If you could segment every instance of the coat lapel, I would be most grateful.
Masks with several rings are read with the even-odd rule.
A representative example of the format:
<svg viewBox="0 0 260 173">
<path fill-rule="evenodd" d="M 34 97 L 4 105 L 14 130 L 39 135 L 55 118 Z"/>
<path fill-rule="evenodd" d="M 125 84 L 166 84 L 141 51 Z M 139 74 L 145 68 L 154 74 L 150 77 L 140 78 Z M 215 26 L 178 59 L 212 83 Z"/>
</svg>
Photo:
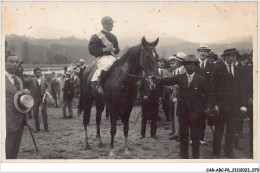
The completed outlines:
<svg viewBox="0 0 260 173">
<path fill-rule="evenodd" d="M 189 86 L 190 89 L 194 84 L 195 83 L 197 78 L 197 74 L 195 73 L 191 82 Z"/>
<path fill-rule="evenodd" d="M 12 83 L 6 75 L 6 88 L 10 88 L 15 92 L 17 92 L 17 89 L 16 88 Z"/>
</svg>

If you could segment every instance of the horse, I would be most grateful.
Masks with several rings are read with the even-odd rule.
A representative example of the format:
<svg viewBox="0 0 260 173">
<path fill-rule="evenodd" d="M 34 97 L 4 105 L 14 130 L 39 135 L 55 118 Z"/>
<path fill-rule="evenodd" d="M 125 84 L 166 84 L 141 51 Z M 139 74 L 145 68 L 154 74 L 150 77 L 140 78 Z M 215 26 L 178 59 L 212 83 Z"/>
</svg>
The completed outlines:
<svg viewBox="0 0 260 173">
<path fill-rule="evenodd" d="M 84 111 L 83 118 L 83 123 L 85 131 L 84 149 L 90 149 L 88 142 L 87 128 L 90 118 L 90 114 L 93 101 L 95 101 L 96 105 L 96 110 L 97 140 L 99 141 L 99 145 L 102 145 L 102 142 L 100 134 L 100 127 L 101 115 L 104 109 L 105 103 L 110 116 L 110 121 L 111 127 L 110 132 L 111 138 L 110 147 L 110 151 L 109 156 L 114 157 L 114 139 L 116 132 L 116 124 L 119 116 L 123 124 L 123 129 L 125 138 L 124 145 L 124 150 L 125 154 L 130 154 L 127 144 L 129 125 L 129 120 L 131 112 L 133 107 L 133 103 L 135 98 L 136 90 L 135 84 L 139 78 L 146 78 L 151 75 L 155 76 L 159 76 L 156 60 L 158 57 L 158 55 L 155 48 L 159 41 L 159 37 L 153 42 L 150 43 L 146 41 L 145 37 L 143 37 L 141 43 L 128 49 L 127 51 L 120 59 L 116 60 L 109 70 L 104 86 L 104 95 L 99 94 L 97 90 L 96 85 L 91 79 L 97 67 L 94 64 L 89 71 L 85 71 L 83 75 L 82 91 L 82 95 L 81 95 L 79 111 Z"/>
</svg>

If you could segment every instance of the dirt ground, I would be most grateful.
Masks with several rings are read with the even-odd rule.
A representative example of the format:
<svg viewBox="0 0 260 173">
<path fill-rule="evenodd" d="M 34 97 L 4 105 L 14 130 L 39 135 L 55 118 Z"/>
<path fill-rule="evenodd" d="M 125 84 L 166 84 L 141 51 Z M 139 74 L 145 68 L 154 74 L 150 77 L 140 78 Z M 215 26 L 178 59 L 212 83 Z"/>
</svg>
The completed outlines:
<svg viewBox="0 0 260 173">
<path fill-rule="evenodd" d="M 31 136 L 27 127 L 25 128 L 19 155 L 18 154 L 18 159 L 109 159 L 110 127 L 110 121 L 105 119 L 105 115 L 104 111 L 102 117 L 101 132 L 102 140 L 104 145 L 101 149 L 98 145 L 98 141 L 95 140 L 96 136 L 95 113 L 95 107 L 92 108 L 91 119 L 89 127 L 89 142 L 91 150 L 83 150 L 84 134 L 84 129 L 82 121 L 82 115 L 79 117 L 76 116 L 77 109 L 74 109 L 74 115 L 73 119 L 62 119 L 62 111 L 61 109 L 49 107 L 47 111 L 48 113 L 49 132 L 48 133 L 43 130 L 43 125 L 41 115 L 39 115 L 40 119 L 41 131 L 34 134 L 39 153 L 36 152 Z M 140 140 L 141 116 L 134 127 L 134 122 L 140 110 L 140 106 L 135 106 L 130 117 L 129 136 L 129 149 L 131 153 L 130 155 L 124 156 L 123 145 L 124 142 L 123 127 L 122 123 L 117 125 L 117 132 L 115 138 L 115 159 L 180 159 L 179 154 L 179 143 L 173 140 L 169 140 L 169 134 L 171 131 L 164 118 L 164 114 L 160 110 L 160 116 L 162 119 L 158 124 L 157 134 L 158 138 L 157 140 L 150 137 L 150 124 L 147 125 L 146 138 Z M 244 138 L 240 139 L 241 144 L 244 149 L 243 151 L 234 150 L 234 153 L 238 159 L 252 158 L 252 152 L 249 151 L 249 134 L 248 121 L 245 122 Z M 200 146 L 200 159 L 210 159 L 212 151 L 212 130 L 207 126 L 205 135 L 205 139 L 208 143 L 208 146 Z M 34 120 L 29 118 L 29 123 L 33 129 L 34 127 Z M 190 157 L 191 159 L 191 147 L 189 147 Z M 222 150 L 221 158 L 225 158 Z M 224 140 L 223 138 L 222 145 Z"/>
</svg>

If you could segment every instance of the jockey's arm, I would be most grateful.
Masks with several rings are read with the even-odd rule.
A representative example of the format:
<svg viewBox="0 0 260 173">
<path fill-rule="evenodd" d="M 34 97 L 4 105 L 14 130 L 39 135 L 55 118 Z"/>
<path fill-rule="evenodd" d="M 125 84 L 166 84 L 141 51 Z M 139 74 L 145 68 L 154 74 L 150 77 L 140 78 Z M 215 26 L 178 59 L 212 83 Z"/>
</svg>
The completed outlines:
<svg viewBox="0 0 260 173">
<path fill-rule="evenodd" d="M 96 34 L 92 36 L 89 43 L 88 47 L 90 54 L 96 57 L 102 56 L 103 54 L 103 47 L 100 46 L 99 43 L 100 45 L 99 41 L 100 41 L 97 35 Z"/>
<path fill-rule="evenodd" d="M 114 44 L 113 44 L 115 49 L 116 50 L 112 52 L 115 54 L 118 54 L 120 51 L 120 49 L 118 45 L 118 41 L 116 37 L 115 36 Z"/>
</svg>

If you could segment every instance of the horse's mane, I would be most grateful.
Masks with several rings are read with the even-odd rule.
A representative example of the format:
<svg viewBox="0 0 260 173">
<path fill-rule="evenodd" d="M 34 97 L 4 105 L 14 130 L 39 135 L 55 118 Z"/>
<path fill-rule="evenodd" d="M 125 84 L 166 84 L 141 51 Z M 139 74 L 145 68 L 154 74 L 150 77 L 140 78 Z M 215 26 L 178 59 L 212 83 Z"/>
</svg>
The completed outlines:
<svg viewBox="0 0 260 173">
<path fill-rule="evenodd" d="M 141 44 L 138 45 L 134 46 L 129 48 L 121 57 L 120 59 L 116 60 L 113 64 L 110 69 L 111 70 L 122 65 L 126 62 L 130 55 L 131 57 L 132 55 L 137 53 L 138 52 L 142 52 L 140 51 L 141 49 Z"/>
</svg>

